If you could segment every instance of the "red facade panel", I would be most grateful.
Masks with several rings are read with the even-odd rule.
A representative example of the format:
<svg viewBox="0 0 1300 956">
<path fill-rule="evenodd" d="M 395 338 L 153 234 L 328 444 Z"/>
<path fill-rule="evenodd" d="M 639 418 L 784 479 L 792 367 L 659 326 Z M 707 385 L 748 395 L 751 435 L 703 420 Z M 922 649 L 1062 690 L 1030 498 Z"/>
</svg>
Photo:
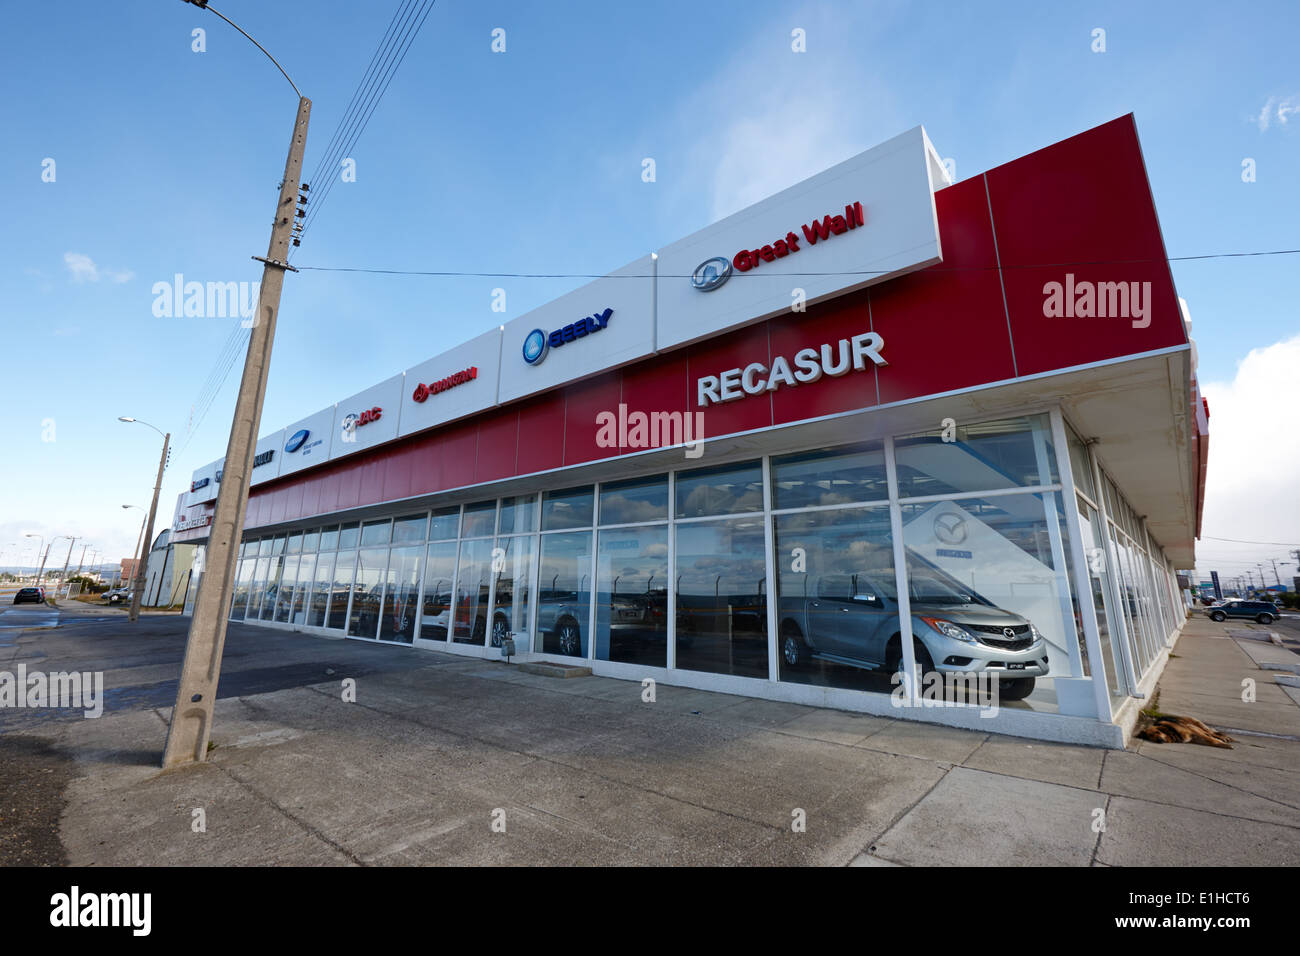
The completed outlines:
<svg viewBox="0 0 1300 956">
<path fill-rule="evenodd" d="M 516 474 L 517 443 L 519 426 L 519 412 L 513 408 L 491 415 L 479 424 L 475 473 L 474 480 L 480 482 L 499 480 Z"/>
<path fill-rule="evenodd" d="M 702 408 L 698 404 L 697 384 L 700 377 L 708 375 L 715 376 L 735 368 L 743 369 L 754 361 L 770 367 L 771 361 L 768 338 L 768 323 L 760 323 L 693 346 L 688 350 L 688 378 L 691 390 L 689 407 L 693 411 L 702 411 L 706 438 L 769 427 L 772 423 L 771 400 L 765 395 L 744 398 L 728 403 L 711 404 Z"/>
<path fill-rule="evenodd" d="M 556 391 L 528 401 L 520 407 L 516 473 L 527 474 L 558 468 L 563 464 L 564 456 L 562 436 L 558 427 L 565 417 L 565 397 L 563 392 Z"/>
<path fill-rule="evenodd" d="M 991 170 L 986 174 L 1020 376 L 1184 344 L 1186 338 L 1132 116 L 1126 116 Z M 1055 308 L 1048 283 L 1060 283 L 1064 317 L 1045 314 Z M 1136 292 L 1142 301 L 1143 316 L 1137 316 L 1132 296 Z M 1102 298 L 1108 315 L 1078 316 L 1079 311 L 1100 312 Z"/>
</svg>

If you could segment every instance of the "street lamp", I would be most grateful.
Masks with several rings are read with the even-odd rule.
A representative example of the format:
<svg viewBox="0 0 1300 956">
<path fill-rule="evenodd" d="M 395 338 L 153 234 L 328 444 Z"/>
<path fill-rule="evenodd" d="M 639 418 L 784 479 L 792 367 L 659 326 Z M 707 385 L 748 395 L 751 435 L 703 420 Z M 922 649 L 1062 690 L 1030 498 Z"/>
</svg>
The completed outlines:
<svg viewBox="0 0 1300 956">
<path fill-rule="evenodd" d="M 151 428 L 163 437 L 163 444 L 153 496 L 147 519 L 147 527 L 135 570 L 133 590 L 128 620 L 133 623 L 138 620 L 145 582 L 145 549 L 150 546 L 163 473 L 166 466 L 170 437 L 170 433 L 164 433 L 155 426 L 132 417 L 119 416 L 117 420 L 127 423 L 139 423 Z"/>
<path fill-rule="evenodd" d="M 291 241 L 295 241 L 295 213 L 303 212 L 299 189 L 311 106 L 273 56 L 242 29 L 201 0 L 188 1 L 219 16 L 257 46 L 287 79 L 299 101 L 265 257 L 253 257 L 265 265 L 224 461 L 224 471 L 209 532 L 203 573 L 193 610 L 182 667 L 163 756 L 163 767 L 205 760 L 209 741 L 241 533 L 246 514 L 248 493 L 285 272 L 294 269 L 287 261 Z"/>
</svg>

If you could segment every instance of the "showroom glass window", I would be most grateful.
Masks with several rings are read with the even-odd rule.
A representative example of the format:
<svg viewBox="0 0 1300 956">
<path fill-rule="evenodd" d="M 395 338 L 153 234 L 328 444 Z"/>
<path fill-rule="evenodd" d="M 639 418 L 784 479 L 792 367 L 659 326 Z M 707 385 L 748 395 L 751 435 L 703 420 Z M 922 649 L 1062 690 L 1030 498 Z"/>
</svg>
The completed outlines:
<svg viewBox="0 0 1300 956">
<path fill-rule="evenodd" d="M 899 666 L 897 590 L 888 504 L 871 507 L 824 507 L 858 501 L 883 501 L 888 495 L 882 445 L 875 443 L 854 448 L 820 450 L 776 458 L 772 462 L 773 501 L 775 509 L 818 508 L 780 513 L 773 517 L 778 599 L 778 677 L 786 681 L 885 693 L 891 692 L 890 674 Z"/>
<path fill-rule="evenodd" d="M 592 532 L 588 530 L 543 534 L 540 540 L 538 604 L 534 651 L 586 658 L 588 654 L 588 627 L 591 603 Z M 590 515 L 590 488 L 587 493 L 586 512 Z M 543 528 L 546 522 L 544 511 Z"/>
<path fill-rule="evenodd" d="M 676 545 L 676 663 L 678 668 L 739 676 L 767 678 L 768 672 L 765 539 L 762 514 L 745 517 L 676 523 Z M 716 501 L 735 500 L 728 491 L 712 500 Z M 692 494 L 702 498 L 708 495 L 699 485 Z"/>
</svg>

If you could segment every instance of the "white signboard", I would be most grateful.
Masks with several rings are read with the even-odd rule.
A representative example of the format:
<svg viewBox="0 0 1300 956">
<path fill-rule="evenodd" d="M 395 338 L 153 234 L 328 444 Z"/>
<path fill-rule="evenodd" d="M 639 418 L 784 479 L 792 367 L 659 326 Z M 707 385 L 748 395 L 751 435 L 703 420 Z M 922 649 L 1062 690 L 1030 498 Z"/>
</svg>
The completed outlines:
<svg viewBox="0 0 1300 956">
<path fill-rule="evenodd" d="M 397 438 L 402 401 L 404 375 L 400 373 L 382 383 L 365 390 L 339 403 L 336 408 L 330 447 L 330 460 L 335 460 Z"/>
<path fill-rule="evenodd" d="M 809 304 L 939 262 L 942 258 L 933 191 L 947 183 L 946 174 L 920 126 L 659 250 L 657 286 L 658 350 L 679 346 L 786 311 L 799 301 Z"/>
<path fill-rule="evenodd" d="M 284 443 L 284 430 L 282 429 L 260 439 L 256 444 L 249 486 L 254 485 L 279 477 Z"/>
<path fill-rule="evenodd" d="M 502 334 L 499 328 L 475 338 L 407 371 L 401 403 L 401 410 L 398 435 L 405 436 L 489 408 L 496 405 Z"/>
<path fill-rule="evenodd" d="M 648 255 L 512 321 L 505 326 L 501 346 L 499 401 L 505 403 L 620 366 L 655 353 L 654 305 L 654 259 Z"/>
<path fill-rule="evenodd" d="M 216 475 L 222 464 L 221 459 L 203 466 L 193 472 L 190 490 L 184 496 L 184 505 L 191 505 L 215 500 L 218 492 L 218 484 L 216 480 Z"/>
<path fill-rule="evenodd" d="M 328 460 L 336 406 L 330 406 L 289 426 L 284 431 L 284 443 L 279 454 L 281 458 L 280 475 L 286 475 Z"/>
</svg>

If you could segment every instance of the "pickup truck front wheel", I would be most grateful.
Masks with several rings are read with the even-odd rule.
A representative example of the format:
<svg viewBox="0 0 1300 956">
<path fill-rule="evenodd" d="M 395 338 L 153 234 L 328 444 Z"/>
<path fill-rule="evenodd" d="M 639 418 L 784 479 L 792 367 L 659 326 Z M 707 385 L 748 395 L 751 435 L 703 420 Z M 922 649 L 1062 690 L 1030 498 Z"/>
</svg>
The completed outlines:
<svg viewBox="0 0 1300 956">
<path fill-rule="evenodd" d="M 782 641 L 782 656 L 785 663 L 792 668 L 799 667 L 807 663 L 809 656 L 809 650 L 797 626 L 790 624 L 783 628 Z"/>
</svg>

